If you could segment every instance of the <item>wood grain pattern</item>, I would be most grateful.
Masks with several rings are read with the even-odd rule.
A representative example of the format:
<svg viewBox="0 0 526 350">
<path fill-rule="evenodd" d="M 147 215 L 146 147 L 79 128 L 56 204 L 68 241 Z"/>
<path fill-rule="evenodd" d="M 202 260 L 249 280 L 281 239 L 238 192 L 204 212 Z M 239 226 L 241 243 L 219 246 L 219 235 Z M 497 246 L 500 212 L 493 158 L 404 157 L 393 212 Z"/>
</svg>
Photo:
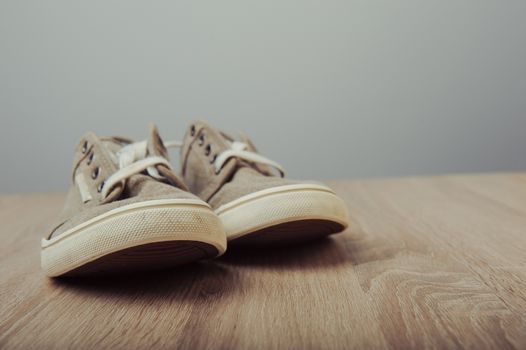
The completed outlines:
<svg viewBox="0 0 526 350">
<path fill-rule="evenodd" d="M 526 173 L 351 181 L 336 181 L 330 183 L 345 200 L 350 210 L 352 225 L 345 233 L 316 242 L 285 248 L 233 248 L 221 259 L 189 265 L 167 271 L 130 277 L 50 280 L 41 273 L 39 265 L 39 241 L 62 204 L 63 195 L 0 195 L 0 284 L 0 349 L 78 348 L 82 349 L 187 348 L 259 349 L 276 348 L 308 349 L 331 348 L 353 349 L 418 348 L 526 349 Z"/>
</svg>

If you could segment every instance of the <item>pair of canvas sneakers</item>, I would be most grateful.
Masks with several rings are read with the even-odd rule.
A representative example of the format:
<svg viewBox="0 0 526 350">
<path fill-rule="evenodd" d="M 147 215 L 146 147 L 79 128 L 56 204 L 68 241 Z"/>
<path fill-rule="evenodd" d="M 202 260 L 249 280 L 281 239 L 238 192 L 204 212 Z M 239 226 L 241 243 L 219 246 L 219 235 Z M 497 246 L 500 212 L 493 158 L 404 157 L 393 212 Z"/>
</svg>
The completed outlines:
<svg viewBox="0 0 526 350">
<path fill-rule="evenodd" d="M 153 125 L 146 141 L 138 142 L 119 137 L 102 138 L 87 132 L 75 150 L 72 181 L 59 221 L 52 231 L 42 242 L 41 258 L 42 268 L 49 277 L 107 272 L 143 270 L 177 265 L 199 259 L 216 257 L 224 253 L 228 244 L 242 243 L 251 244 L 284 243 L 306 240 L 339 232 L 348 226 L 348 218 L 345 203 L 329 188 L 319 183 L 285 180 L 283 168 L 279 164 L 260 155 L 248 137 L 242 135 L 239 142 L 203 121 L 196 121 L 190 125 L 181 143 L 164 143 Z M 179 176 L 172 168 L 168 160 L 167 147 L 181 147 Z"/>
</svg>

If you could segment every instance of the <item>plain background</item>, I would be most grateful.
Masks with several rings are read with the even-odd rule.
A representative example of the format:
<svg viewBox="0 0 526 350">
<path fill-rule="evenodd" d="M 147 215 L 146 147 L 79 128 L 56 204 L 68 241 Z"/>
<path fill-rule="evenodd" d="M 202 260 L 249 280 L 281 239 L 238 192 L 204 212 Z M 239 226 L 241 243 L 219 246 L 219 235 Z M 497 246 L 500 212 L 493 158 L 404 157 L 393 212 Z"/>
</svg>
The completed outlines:
<svg viewBox="0 0 526 350">
<path fill-rule="evenodd" d="M 165 139 L 181 138 L 190 120 L 202 117 L 232 133 L 243 131 L 252 136 L 262 153 L 284 164 L 290 177 L 326 179 L 513 170 L 526 169 L 526 1 L 451 0 L 447 1 L 398 0 L 294 1 L 10 1 L 0 0 L 0 192 L 39 191 L 66 191 L 74 146 L 87 129 L 103 135 L 125 135 L 143 139 L 148 121 L 157 122 Z"/>
</svg>

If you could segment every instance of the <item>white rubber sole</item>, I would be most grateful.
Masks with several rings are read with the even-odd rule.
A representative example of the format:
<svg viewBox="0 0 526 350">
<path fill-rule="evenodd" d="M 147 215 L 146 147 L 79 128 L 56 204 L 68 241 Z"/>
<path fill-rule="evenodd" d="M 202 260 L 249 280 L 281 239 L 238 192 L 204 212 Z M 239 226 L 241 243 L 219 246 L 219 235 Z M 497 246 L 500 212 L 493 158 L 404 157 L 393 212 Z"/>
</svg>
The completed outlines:
<svg viewBox="0 0 526 350">
<path fill-rule="evenodd" d="M 220 221 L 208 205 L 202 201 L 189 199 L 155 200 L 136 203 L 109 211 L 77 226 L 56 237 L 42 240 L 41 261 L 42 268 L 48 276 L 54 277 L 82 270 L 87 266 L 96 265 L 104 271 L 136 269 L 148 269 L 150 262 L 156 267 L 160 267 L 223 254 L 226 249 L 226 237 Z M 108 256 L 112 259 L 105 260 Z"/>
<path fill-rule="evenodd" d="M 341 232 L 348 227 L 348 215 L 346 207 L 342 199 L 336 196 L 330 188 L 324 186 L 312 184 L 297 184 L 270 188 L 241 197 L 218 208 L 216 212 L 223 224 L 228 241 L 250 241 L 249 236 L 259 237 L 254 243 L 266 242 L 273 243 L 281 240 L 294 241 Z"/>
</svg>

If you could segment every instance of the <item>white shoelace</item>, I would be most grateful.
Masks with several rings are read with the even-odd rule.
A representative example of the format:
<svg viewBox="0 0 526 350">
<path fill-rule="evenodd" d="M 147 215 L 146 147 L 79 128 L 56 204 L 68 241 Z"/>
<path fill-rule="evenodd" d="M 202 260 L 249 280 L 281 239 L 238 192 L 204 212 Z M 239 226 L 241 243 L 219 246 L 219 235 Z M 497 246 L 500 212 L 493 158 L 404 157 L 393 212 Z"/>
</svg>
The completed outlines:
<svg viewBox="0 0 526 350">
<path fill-rule="evenodd" d="M 132 143 L 122 148 L 116 153 L 119 169 L 104 181 L 101 191 L 103 198 L 106 198 L 110 191 L 120 182 L 124 182 L 131 176 L 142 172 L 146 170 L 150 176 L 156 179 L 163 179 L 155 167 L 157 165 L 164 165 L 170 169 L 171 169 L 171 165 L 167 159 L 161 156 L 147 156 L 147 144 L 146 140 L 141 142 Z"/>
<path fill-rule="evenodd" d="M 232 141 L 230 144 L 230 149 L 225 150 L 217 155 L 214 161 L 215 172 L 219 173 L 224 165 L 229 159 L 234 157 L 245 160 L 249 162 L 270 166 L 279 171 L 281 177 L 285 177 L 284 168 L 280 164 L 257 153 L 247 150 L 248 146 L 246 143 L 238 141 Z M 166 148 L 182 148 L 182 142 L 178 141 L 169 141 L 164 144 Z"/>
<path fill-rule="evenodd" d="M 249 162 L 261 164 L 270 166 L 278 170 L 281 176 L 284 177 L 284 170 L 282 166 L 276 162 L 265 157 L 257 153 L 246 150 L 249 146 L 245 143 L 237 141 L 233 141 L 230 146 L 230 148 L 218 154 L 214 162 L 215 169 L 216 173 L 220 172 L 225 163 L 232 157 L 240 158 Z"/>
<path fill-rule="evenodd" d="M 147 141 L 142 141 L 126 145 L 116 153 L 119 170 L 117 171 L 104 181 L 101 191 L 103 198 L 106 198 L 111 190 L 120 182 L 124 182 L 131 176 L 142 172 L 146 170 L 149 176 L 159 180 L 163 179 L 155 167 L 157 165 L 164 165 L 171 170 L 171 165 L 167 159 L 161 156 L 147 156 Z M 245 160 L 249 162 L 270 166 L 279 171 L 281 177 L 284 177 L 284 169 L 280 164 L 261 155 L 247 150 L 248 146 L 245 142 L 233 141 L 228 149 L 218 154 L 214 162 L 215 172 L 219 173 L 224 165 L 229 159 L 234 157 Z M 178 141 L 171 141 L 164 144 L 166 148 L 178 148 L 182 147 L 182 143 Z"/>
</svg>

